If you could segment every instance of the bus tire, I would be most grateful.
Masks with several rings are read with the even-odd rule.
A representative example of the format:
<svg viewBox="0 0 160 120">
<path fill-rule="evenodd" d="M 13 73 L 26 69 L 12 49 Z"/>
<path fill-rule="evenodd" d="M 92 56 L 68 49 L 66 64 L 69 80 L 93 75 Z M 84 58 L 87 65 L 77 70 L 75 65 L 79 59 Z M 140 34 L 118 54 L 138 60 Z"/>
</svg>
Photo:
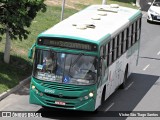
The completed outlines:
<svg viewBox="0 0 160 120">
<path fill-rule="evenodd" d="M 106 85 L 103 89 L 102 95 L 101 98 L 101 103 L 99 107 L 93 112 L 96 113 L 96 114 L 100 112 L 98 111 L 101 111 L 102 104 L 104 103 L 105 99 Z"/>
<path fill-rule="evenodd" d="M 123 82 L 120 86 L 120 89 L 124 89 L 126 86 L 127 77 L 128 73 L 128 64 L 125 70 Z"/>
</svg>

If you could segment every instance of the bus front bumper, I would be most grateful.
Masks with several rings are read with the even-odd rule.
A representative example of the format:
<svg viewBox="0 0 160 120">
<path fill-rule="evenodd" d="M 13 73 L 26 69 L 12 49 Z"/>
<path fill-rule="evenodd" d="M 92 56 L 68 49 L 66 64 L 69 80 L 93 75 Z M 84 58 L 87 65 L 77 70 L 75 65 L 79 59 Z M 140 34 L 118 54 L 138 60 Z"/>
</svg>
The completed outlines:
<svg viewBox="0 0 160 120">
<path fill-rule="evenodd" d="M 38 93 L 38 92 L 31 89 L 30 90 L 30 98 L 29 100 L 31 104 L 35 104 L 48 107 L 55 108 L 66 109 L 71 110 L 86 111 L 95 111 L 95 100 L 94 98 L 90 98 L 86 100 L 74 99 L 76 100 L 64 100 L 52 98 L 47 98 L 44 96 L 39 95 L 42 93 Z M 63 103 L 66 103 L 62 105 L 57 104 L 56 100 L 57 101 L 59 101 L 59 103 L 63 101 Z"/>
</svg>

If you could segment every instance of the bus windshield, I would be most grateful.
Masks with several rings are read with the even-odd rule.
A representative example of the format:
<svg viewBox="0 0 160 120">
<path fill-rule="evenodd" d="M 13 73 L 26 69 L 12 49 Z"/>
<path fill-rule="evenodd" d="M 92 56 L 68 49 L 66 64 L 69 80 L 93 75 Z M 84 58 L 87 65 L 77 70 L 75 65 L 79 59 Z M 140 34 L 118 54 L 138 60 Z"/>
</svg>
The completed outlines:
<svg viewBox="0 0 160 120">
<path fill-rule="evenodd" d="M 87 56 L 83 54 L 72 54 L 56 52 L 51 50 L 36 50 L 35 56 L 34 69 L 33 74 L 35 78 L 42 80 L 50 81 L 55 82 L 63 83 L 67 84 L 84 85 L 90 85 L 95 83 L 97 78 L 97 66 L 96 57 L 94 56 Z"/>
</svg>

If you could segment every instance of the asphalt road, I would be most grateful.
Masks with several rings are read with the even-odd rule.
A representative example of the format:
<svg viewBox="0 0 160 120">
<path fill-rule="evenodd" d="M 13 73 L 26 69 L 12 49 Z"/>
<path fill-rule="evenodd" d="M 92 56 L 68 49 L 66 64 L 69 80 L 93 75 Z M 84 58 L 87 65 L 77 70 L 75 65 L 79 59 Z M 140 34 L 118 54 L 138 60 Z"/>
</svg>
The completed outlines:
<svg viewBox="0 0 160 120">
<path fill-rule="evenodd" d="M 114 94 L 110 96 L 100 108 L 99 111 L 160 111 L 160 93 L 159 95 L 160 87 L 160 33 L 160 25 L 154 24 L 150 24 L 146 22 L 146 13 L 144 13 L 142 21 L 141 47 L 140 53 L 139 64 L 134 71 L 134 73 L 129 77 L 126 88 L 122 90 L 122 89 L 117 90 Z M 42 118 L 37 118 L 40 119 L 63 119 L 61 118 L 54 117 L 52 116 L 48 116 L 44 109 L 39 106 L 29 104 L 28 98 L 29 99 L 28 93 L 29 95 L 29 85 L 26 85 L 16 93 L 12 94 L 0 102 L 0 111 L 36 111 L 42 113 L 44 117 Z M 118 117 L 120 118 L 107 117 L 107 120 L 126 120 L 124 119 L 131 120 L 143 120 L 145 119 L 142 117 Z M 102 112 L 97 112 L 91 117 L 90 118 L 90 114 L 87 119 L 106 119 L 106 117 L 104 116 L 99 117 Z M 67 113 L 71 115 L 77 115 L 76 118 L 71 118 L 74 119 L 80 119 L 81 113 L 77 112 L 72 112 L 64 111 Z M 156 120 L 160 119 L 160 118 L 154 117 L 155 118 L 148 117 L 150 118 L 144 118 L 146 119 L 151 120 Z M 57 114 L 59 113 L 54 113 L 51 115 Z M 16 118 L 11 118 L 16 120 L 18 119 Z M 67 117 L 64 119 L 68 119 Z"/>
</svg>

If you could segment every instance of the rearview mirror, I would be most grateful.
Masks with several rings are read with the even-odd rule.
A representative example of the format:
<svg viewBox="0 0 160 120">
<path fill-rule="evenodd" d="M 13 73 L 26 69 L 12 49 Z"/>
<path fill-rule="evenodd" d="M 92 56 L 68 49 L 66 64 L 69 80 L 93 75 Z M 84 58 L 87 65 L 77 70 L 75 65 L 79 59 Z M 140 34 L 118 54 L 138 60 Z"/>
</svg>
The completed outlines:
<svg viewBox="0 0 160 120">
<path fill-rule="evenodd" d="M 33 53 L 33 49 L 36 45 L 37 44 L 33 44 L 31 48 L 29 49 L 28 54 L 28 58 L 32 59 Z"/>
<path fill-rule="evenodd" d="M 33 53 L 33 49 L 31 49 L 33 48 L 29 49 L 28 54 L 28 58 L 32 59 Z"/>
</svg>

